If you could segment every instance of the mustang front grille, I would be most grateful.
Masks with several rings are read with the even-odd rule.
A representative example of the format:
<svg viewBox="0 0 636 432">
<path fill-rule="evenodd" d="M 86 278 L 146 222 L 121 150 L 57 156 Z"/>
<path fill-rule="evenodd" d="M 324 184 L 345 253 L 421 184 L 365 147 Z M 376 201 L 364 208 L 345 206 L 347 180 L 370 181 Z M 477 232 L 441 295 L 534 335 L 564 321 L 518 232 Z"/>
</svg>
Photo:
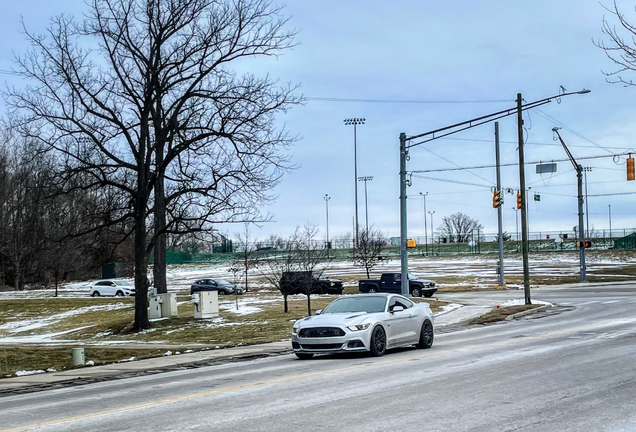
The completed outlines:
<svg viewBox="0 0 636 432">
<path fill-rule="evenodd" d="M 299 330 L 299 337 L 304 338 L 334 337 L 344 336 L 345 332 L 340 328 L 328 327 L 317 327 L 313 328 L 307 328 Z"/>
</svg>

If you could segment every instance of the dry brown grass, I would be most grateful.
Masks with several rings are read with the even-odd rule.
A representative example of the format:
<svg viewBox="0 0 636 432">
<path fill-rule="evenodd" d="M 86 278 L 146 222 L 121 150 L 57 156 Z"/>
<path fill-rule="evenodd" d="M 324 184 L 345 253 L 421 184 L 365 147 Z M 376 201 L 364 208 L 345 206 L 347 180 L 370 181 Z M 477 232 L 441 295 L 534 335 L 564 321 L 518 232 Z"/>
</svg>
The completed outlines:
<svg viewBox="0 0 636 432">
<path fill-rule="evenodd" d="M 470 320 L 468 324 L 486 324 L 505 320 L 507 316 L 513 315 L 517 313 L 537 308 L 543 305 L 532 304 L 534 305 L 522 305 L 499 308 L 494 309 L 487 313 L 479 317 Z"/>
</svg>

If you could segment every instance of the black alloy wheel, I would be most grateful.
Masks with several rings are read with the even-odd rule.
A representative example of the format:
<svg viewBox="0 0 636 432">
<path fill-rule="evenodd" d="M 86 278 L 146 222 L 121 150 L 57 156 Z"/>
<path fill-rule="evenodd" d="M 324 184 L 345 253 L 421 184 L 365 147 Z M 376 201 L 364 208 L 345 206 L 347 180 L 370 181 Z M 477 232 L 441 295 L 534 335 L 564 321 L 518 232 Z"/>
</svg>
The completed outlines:
<svg viewBox="0 0 636 432">
<path fill-rule="evenodd" d="M 228 293 L 224 290 L 219 290 L 219 295 L 225 295 Z"/>
<path fill-rule="evenodd" d="M 428 319 L 424 321 L 421 330 L 420 337 L 418 345 L 418 348 L 427 349 L 432 347 L 434 339 L 434 331 L 432 323 Z"/>
<path fill-rule="evenodd" d="M 373 287 L 372 287 L 368 289 L 368 292 L 371 293 L 376 293 L 378 292 L 377 288 Z"/>
<path fill-rule="evenodd" d="M 412 297 L 421 297 L 422 293 L 420 288 L 416 287 L 412 289 L 411 294 Z"/>
<path fill-rule="evenodd" d="M 298 359 L 303 360 L 308 360 L 312 358 L 314 354 L 310 353 L 295 353 Z"/>
<path fill-rule="evenodd" d="M 386 351 L 386 334 L 384 330 L 380 325 L 374 328 L 371 338 L 371 355 L 378 357 L 384 355 Z"/>
</svg>

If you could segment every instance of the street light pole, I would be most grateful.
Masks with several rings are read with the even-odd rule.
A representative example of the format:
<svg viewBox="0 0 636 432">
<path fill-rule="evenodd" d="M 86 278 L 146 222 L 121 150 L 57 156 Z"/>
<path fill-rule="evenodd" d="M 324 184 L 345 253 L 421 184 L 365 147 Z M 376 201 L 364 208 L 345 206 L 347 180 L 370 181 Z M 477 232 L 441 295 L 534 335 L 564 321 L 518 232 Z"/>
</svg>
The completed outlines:
<svg viewBox="0 0 636 432">
<path fill-rule="evenodd" d="M 610 246 L 612 246 L 612 226 L 611 209 L 611 205 L 608 205 L 609 215 L 609 230 Z"/>
<path fill-rule="evenodd" d="M 400 166 L 399 174 L 400 178 L 400 244 L 402 284 L 401 289 L 402 295 L 409 295 L 407 276 L 408 272 L 407 239 L 407 200 L 406 187 L 411 186 L 411 182 L 407 177 L 407 160 L 409 156 L 409 150 L 413 147 L 438 139 L 506 117 L 517 114 L 518 124 L 518 132 L 520 155 L 519 154 L 520 163 L 524 161 L 523 150 L 523 111 L 539 107 L 555 100 L 559 101 L 563 97 L 576 94 L 580 95 L 590 93 L 588 89 L 571 92 L 567 92 L 562 87 L 561 92 L 556 95 L 531 102 L 523 104 L 521 93 L 517 93 L 517 102 L 515 107 L 492 113 L 416 135 L 407 136 L 403 131 L 399 136 Z M 523 193 L 522 198 L 522 236 L 524 244 L 524 291 L 526 304 L 530 303 L 528 248 L 527 221 L 525 213 L 527 199 Z M 523 164 L 520 164 L 520 189 L 525 190 L 525 176 Z"/>
<path fill-rule="evenodd" d="M 425 253 L 427 257 L 428 255 L 428 248 L 427 229 L 427 221 L 426 212 L 427 214 L 426 205 L 426 196 L 427 196 L 429 192 L 424 193 L 420 192 L 419 193 L 423 198 L 423 208 L 424 214 L 423 212 L 424 217 L 425 233 Z"/>
<path fill-rule="evenodd" d="M 326 243 L 327 249 L 330 249 L 329 242 L 329 220 L 328 203 L 331 198 L 328 194 L 325 194 L 324 198 L 326 206 Z"/>
<path fill-rule="evenodd" d="M 373 176 L 366 176 L 362 177 L 358 177 L 358 181 L 363 181 L 365 186 L 365 217 L 367 237 L 368 237 L 368 229 L 369 231 L 368 222 L 368 210 L 367 189 L 367 182 L 373 180 Z"/>
<path fill-rule="evenodd" d="M 433 216 L 435 212 L 436 211 L 429 211 L 428 213 L 430 214 L 431 220 L 431 236 L 433 240 L 433 238 L 434 228 L 433 220 Z M 433 241 L 432 239 L 432 243 Z"/>
<path fill-rule="evenodd" d="M 355 244 L 357 248 L 359 235 L 358 233 L 359 229 L 358 212 L 358 206 L 357 171 L 357 125 L 361 125 L 365 124 L 366 119 L 362 118 L 351 118 L 343 120 L 345 125 L 353 125 L 354 129 L 354 182 L 355 216 L 354 222 L 355 230 Z"/>
</svg>

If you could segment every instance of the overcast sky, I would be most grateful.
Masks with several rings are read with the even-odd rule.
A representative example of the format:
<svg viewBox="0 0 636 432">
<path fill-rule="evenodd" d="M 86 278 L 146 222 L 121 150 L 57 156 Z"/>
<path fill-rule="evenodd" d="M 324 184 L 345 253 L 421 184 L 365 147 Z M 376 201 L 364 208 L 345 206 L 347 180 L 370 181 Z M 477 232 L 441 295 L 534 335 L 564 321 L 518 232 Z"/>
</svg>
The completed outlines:
<svg viewBox="0 0 636 432">
<path fill-rule="evenodd" d="M 568 126 L 560 132 L 576 158 L 610 156 L 596 159 L 580 159 L 581 164 L 592 168 L 587 177 L 589 195 L 636 192 L 636 182 L 625 182 L 625 158 L 615 163 L 611 156 L 634 148 L 634 119 L 636 115 L 636 89 L 608 84 L 603 74 L 616 68 L 592 41 L 601 38 L 602 16 L 613 19 L 596 0 L 475 1 L 471 0 L 427 1 L 324 0 L 289 2 L 290 27 L 297 28 L 299 45 L 278 58 L 253 64 L 252 71 L 299 84 L 307 102 L 278 119 L 293 133 L 302 137 L 290 153 L 299 168 L 285 177 L 275 191 L 279 199 L 266 210 L 274 214 L 274 221 L 252 229 L 254 237 L 291 233 L 296 225 L 318 224 L 321 238 L 325 236 L 325 194 L 329 194 L 329 233 L 331 237 L 351 232 L 354 207 L 353 127 L 342 124 L 346 117 L 366 118 L 366 124 L 357 128 L 358 176 L 374 176 L 368 184 L 369 222 L 391 236 L 399 235 L 399 134 L 415 135 L 514 106 L 517 92 L 528 102 L 555 95 L 562 84 L 569 92 L 588 87 L 592 93 L 567 97 L 525 114 L 527 162 L 561 160 L 567 157 L 550 130 L 555 126 Z M 490 206 L 496 170 L 492 168 L 415 174 L 408 192 L 409 237 L 424 236 L 423 201 L 419 193 L 428 191 L 427 210 L 434 211 L 435 228 L 443 217 L 459 211 L 479 220 L 487 232 L 496 232 L 496 211 Z M 527 164 L 526 184 L 531 187 L 529 219 L 531 232 L 570 231 L 577 224 L 576 175 L 569 161 L 562 161 L 553 176 L 535 174 L 535 164 Z M 414 148 L 408 165 L 409 172 L 494 164 L 494 125 L 489 124 Z M 61 13 L 80 14 L 85 6 L 81 0 L 31 0 L 4 5 L 0 24 L 0 71 L 12 68 L 12 56 L 27 49 L 18 24 L 21 15 L 35 33 L 43 32 L 50 16 Z M 589 197 L 589 224 L 597 229 L 608 229 L 608 208 L 611 204 L 613 229 L 636 227 L 634 194 Z M 500 120 L 502 164 L 517 163 L 515 117 Z M 504 230 L 515 233 L 515 196 L 505 195 Z M 473 103 L 388 103 L 321 101 L 313 98 L 467 102 Z M 518 188 L 518 166 L 502 168 L 503 187 Z M 358 189 L 360 225 L 365 221 L 364 186 L 361 182 Z M 619 1 L 619 6 L 635 24 L 634 2 Z M 241 231 L 241 227 L 224 227 L 232 234 Z M 540 201 L 533 201 L 534 192 L 540 194 Z"/>
</svg>

